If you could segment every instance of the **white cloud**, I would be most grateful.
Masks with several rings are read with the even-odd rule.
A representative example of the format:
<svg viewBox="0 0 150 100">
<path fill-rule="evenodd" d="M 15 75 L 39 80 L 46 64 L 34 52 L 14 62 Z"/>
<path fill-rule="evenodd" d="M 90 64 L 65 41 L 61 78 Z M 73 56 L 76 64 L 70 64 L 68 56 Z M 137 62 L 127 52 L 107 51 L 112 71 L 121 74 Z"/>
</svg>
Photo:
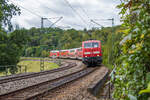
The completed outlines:
<svg viewBox="0 0 150 100">
<path fill-rule="evenodd" d="M 32 12 L 37 14 L 43 17 L 59 17 L 63 16 L 63 19 L 56 24 L 59 26 L 69 26 L 78 29 L 83 29 L 84 27 L 88 27 L 90 23 L 89 24 L 90 20 L 91 19 L 102 19 L 115 18 L 115 24 L 120 24 L 120 21 L 118 13 L 120 11 L 116 8 L 116 4 L 117 5 L 120 3 L 119 0 L 68 0 L 68 1 L 77 12 L 76 14 L 66 3 L 65 0 L 13 0 L 14 3 L 24 7 Z M 13 23 L 17 23 L 18 24 L 22 27 L 28 28 L 35 27 L 40 27 L 41 20 L 40 17 L 37 16 L 21 8 L 21 15 L 19 16 L 15 16 L 13 19 Z M 111 22 L 107 21 L 96 21 L 99 23 L 104 26 L 111 26 Z M 45 22 L 43 26 L 48 27 L 52 24 L 51 23 L 47 21 L 43 21 Z M 84 23 L 79 16 L 79 15 L 85 20 L 87 24 Z M 53 22 L 54 22 L 58 19 L 49 19 Z M 93 24 L 93 26 L 97 27 L 98 26 Z M 90 19 L 88 18 L 87 15 L 91 18 Z M 84 10 L 85 12 L 82 11 Z M 86 11 L 86 15 L 85 13 Z"/>
</svg>

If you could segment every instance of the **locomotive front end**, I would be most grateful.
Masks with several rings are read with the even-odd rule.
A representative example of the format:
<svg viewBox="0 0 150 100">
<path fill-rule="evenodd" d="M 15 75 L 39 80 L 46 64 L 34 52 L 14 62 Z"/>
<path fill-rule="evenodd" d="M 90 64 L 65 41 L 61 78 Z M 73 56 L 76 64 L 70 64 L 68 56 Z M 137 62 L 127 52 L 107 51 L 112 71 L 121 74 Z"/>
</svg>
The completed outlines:
<svg viewBox="0 0 150 100">
<path fill-rule="evenodd" d="M 97 40 L 88 40 L 90 41 L 86 41 L 82 42 L 83 56 L 82 55 L 83 59 L 82 57 L 82 62 L 87 65 L 89 66 L 93 65 L 91 66 L 96 65 L 100 65 L 102 62 L 102 55 L 101 46 L 101 42 Z"/>
</svg>

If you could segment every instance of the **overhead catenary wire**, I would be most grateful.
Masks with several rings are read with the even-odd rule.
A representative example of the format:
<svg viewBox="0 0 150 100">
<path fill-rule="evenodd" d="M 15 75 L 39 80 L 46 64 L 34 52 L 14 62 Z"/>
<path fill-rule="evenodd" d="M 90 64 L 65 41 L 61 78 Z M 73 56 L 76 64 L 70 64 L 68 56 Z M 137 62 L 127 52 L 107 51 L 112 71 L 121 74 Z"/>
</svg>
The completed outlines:
<svg viewBox="0 0 150 100">
<path fill-rule="evenodd" d="M 76 10 L 74 9 L 68 1 L 65 1 L 69 7 L 71 7 L 72 10 L 73 8 L 73 12 L 75 10 L 75 14 L 76 12 L 78 15 L 78 11 L 77 13 Z M 45 4 L 39 0 L 36 1 L 43 4 L 44 4 L 45 7 L 52 11 L 54 10 L 52 9 Z M 84 20 L 84 23 L 87 24 L 85 20 L 81 17 L 81 20 Z M 55 17 L 51 19 L 53 19 L 60 18 L 62 17 Z M 53 25 L 54 24 L 50 25 L 53 26 Z M 60 19 L 58 19 L 58 20 L 59 20 Z M 56 22 L 57 22 L 57 21 L 56 20 Z M 54 21 L 54 23 L 55 23 L 55 22 Z"/>
<path fill-rule="evenodd" d="M 83 7 L 80 6 L 81 9 L 87 17 L 89 21 L 89 27 L 88 25 L 89 29 L 91 27 L 91 23 L 89 15 L 87 14 Z"/>
<path fill-rule="evenodd" d="M 63 18 L 64 17 L 53 17 L 51 18 L 47 18 L 47 20 L 52 19 L 59 19 L 53 23 L 52 23 L 50 27 L 51 27 Z M 53 11 L 53 9 L 52 9 L 45 4 L 39 0 L 35 0 L 41 4 L 42 3 L 45 7 L 51 11 Z M 56 27 L 61 28 L 62 28 L 62 27 L 55 25 Z"/>
<path fill-rule="evenodd" d="M 91 27 L 91 23 L 90 18 L 89 16 L 81 5 L 80 6 L 81 9 L 87 17 L 89 21 L 89 29 Z"/>
<path fill-rule="evenodd" d="M 85 10 L 81 5 L 79 1 L 78 4 L 79 2 L 79 6 L 82 11 L 87 17 L 90 21 L 90 18 L 86 11 Z"/>
<path fill-rule="evenodd" d="M 87 17 L 89 21 L 89 25 L 88 26 L 90 30 L 91 27 L 91 23 L 92 25 L 91 20 L 91 19 L 89 15 L 81 5 L 79 1 L 78 4 L 79 2 L 79 6 L 82 11 Z"/>
<path fill-rule="evenodd" d="M 64 17 L 60 17 L 58 20 L 53 23 L 50 27 L 52 27 L 54 25 Z"/>
<path fill-rule="evenodd" d="M 52 19 L 59 19 L 53 23 L 52 23 L 50 27 L 51 27 L 57 23 L 59 20 L 60 22 L 60 19 L 64 18 L 62 17 L 54 17 L 50 18 L 47 18 L 47 20 Z M 38 2 L 41 4 L 41 3 L 47 8 L 51 11 L 53 11 L 53 9 L 52 9 L 39 0 L 35 0 Z M 58 27 L 57 24 L 56 27 Z"/>
<path fill-rule="evenodd" d="M 24 7 L 19 4 L 18 4 L 15 2 L 11 0 L 8 0 L 12 3 L 15 4 L 21 8 L 27 11 L 36 16 L 42 18 L 40 19 L 44 18 L 46 18 L 42 16 L 33 11 L 30 10 Z M 71 5 L 67 0 L 65 0 L 69 7 L 71 7 L 71 8 L 80 18 L 87 26 L 87 24 L 86 22 L 82 17 Z M 50 18 L 44 19 L 50 22 L 51 24 L 51 26 L 53 26 L 55 22 L 54 23 L 48 19 L 56 19 L 61 17 L 52 17 L 54 18 Z M 46 6 L 48 9 L 52 9 L 50 8 Z M 36 0 L 38 1 L 40 0 Z"/>
<path fill-rule="evenodd" d="M 72 6 L 67 0 L 64 0 L 69 7 L 76 13 L 83 22 L 86 26 L 87 25 L 86 21 L 85 21 L 83 17 L 82 19 L 82 17 Z"/>
<path fill-rule="evenodd" d="M 56 25 L 55 24 L 59 21 L 64 17 L 51 17 L 53 18 L 48 18 L 45 20 L 54 19 L 58 19 L 58 20 L 51 24 L 50 26 L 51 28 L 54 24 L 56 27 L 60 28 Z M 54 10 L 52 9 L 39 0 L 36 0 L 37 3 L 38 1 L 40 5 L 41 3 L 45 5 L 44 6 L 50 10 L 50 11 Z"/>
<path fill-rule="evenodd" d="M 45 4 L 39 0 L 35 0 L 38 2 L 41 4 L 41 3 L 44 4 L 45 7 L 52 11 L 54 10 L 52 9 Z M 65 1 L 69 7 L 71 7 L 72 10 L 76 12 L 74 13 L 77 13 L 78 15 L 78 13 L 71 5 L 68 1 Z M 79 15 L 79 16 L 84 23 L 87 24 L 85 20 L 83 19 L 81 15 Z M 52 17 L 54 18 L 49 18 L 51 19 L 62 18 L 60 17 Z M 51 25 L 52 27 L 55 22 Z M 48 18 L 47 20 L 49 20 Z"/>
<path fill-rule="evenodd" d="M 43 16 L 41 16 L 30 10 L 25 8 L 26 7 L 20 6 L 22 5 L 17 4 L 11 0 L 9 1 L 15 4 L 25 10 L 33 14 L 34 15 L 35 15 L 41 18 Z"/>
<path fill-rule="evenodd" d="M 28 9 L 27 9 L 24 7 L 18 4 L 17 4 L 11 0 L 8 0 L 11 2 L 15 4 L 25 10 L 38 17 L 43 18 L 43 16 L 41 16 L 38 14 Z M 47 20 L 52 24 L 54 23 L 48 19 Z"/>
<path fill-rule="evenodd" d="M 54 9 L 52 9 L 39 0 L 36 0 L 37 3 L 38 1 L 40 5 L 41 3 L 47 8 L 51 11 Z"/>
<path fill-rule="evenodd" d="M 80 6 L 81 10 L 84 12 L 88 19 L 90 19 L 89 15 L 88 15 L 82 6 Z"/>
<path fill-rule="evenodd" d="M 103 28 L 105 26 L 102 26 L 102 25 L 98 23 L 93 20 L 90 21 L 98 25 Z"/>
</svg>

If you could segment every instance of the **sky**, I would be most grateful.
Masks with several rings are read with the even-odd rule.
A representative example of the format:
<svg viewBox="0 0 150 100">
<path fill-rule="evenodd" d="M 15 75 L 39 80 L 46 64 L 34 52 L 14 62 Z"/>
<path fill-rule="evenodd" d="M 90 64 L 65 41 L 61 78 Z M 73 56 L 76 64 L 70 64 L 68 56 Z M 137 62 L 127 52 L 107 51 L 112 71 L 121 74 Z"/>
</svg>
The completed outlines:
<svg viewBox="0 0 150 100">
<path fill-rule="evenodd" d="M 49 27 L 58 20 L 59 20 L 53 27 L 68 28 L 83 29 L 85 28 L 90 29 L 93 27 L 101 28 L 100 27 L 100 26 L 101 25 L 103 26 L 105 27 L 110 26 L 112 25 L 110 20 L 106 20 L 109 19 L 114 18 L 115 20 L 115 25 L 121 25 L 119 13 L 121 11 L 115 7 L 119 4 L 120 4 L 120 0 L 11 0 L 13 3 L 14 4 L 19 6 L 21 10 L 21 15 L 19 16 L 15 16 L 12 18 L 12 22 L 14 26 L 17 25 L 22 28 L 23 27 L 28 29 L 34 27 L 41 27 L 41 17 L 46 18 L 50 18 L 52 19 L 44 20 L 44 27 Z M 100 24 L 98 25 L 90 21 L 92 20 L 99 24 Z M 60 21 L 59 18 L 62 17 L 62 18 Z"/>
</svg>

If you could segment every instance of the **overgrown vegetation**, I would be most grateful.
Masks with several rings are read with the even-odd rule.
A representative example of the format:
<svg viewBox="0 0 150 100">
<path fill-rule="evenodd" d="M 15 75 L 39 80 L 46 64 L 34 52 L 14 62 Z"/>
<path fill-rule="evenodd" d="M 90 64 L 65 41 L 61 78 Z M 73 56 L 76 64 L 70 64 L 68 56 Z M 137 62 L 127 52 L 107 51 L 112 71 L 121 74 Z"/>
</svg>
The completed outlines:
<svg viewBox="0 0 150 100">
<path fill-rule="evenodd" d="M 123 26 L 126 26 L 127 28 L 124 32 L 123 36 L 123 40 L 119 43 L 122 45 L 120 58 L 118 59 L 116 73 L 115 77 L 114 88 L 115 90 L 113 95 L 116 100 L 147 100 L 149 95 L 145 93 L 141 94 L 143 93 L 138 94 L 140 90 L 145 89 L 147 86 L 148 82 L 150 82 L 150 74 L 148 74 L 150 70 L 150 22 L 150 1 L 148 0 L 122 0 L 122 3 L 118 6 L 121 10 L 120 14 L 122 15 L 122 20 L 124 21 Z"/>
</svg>

